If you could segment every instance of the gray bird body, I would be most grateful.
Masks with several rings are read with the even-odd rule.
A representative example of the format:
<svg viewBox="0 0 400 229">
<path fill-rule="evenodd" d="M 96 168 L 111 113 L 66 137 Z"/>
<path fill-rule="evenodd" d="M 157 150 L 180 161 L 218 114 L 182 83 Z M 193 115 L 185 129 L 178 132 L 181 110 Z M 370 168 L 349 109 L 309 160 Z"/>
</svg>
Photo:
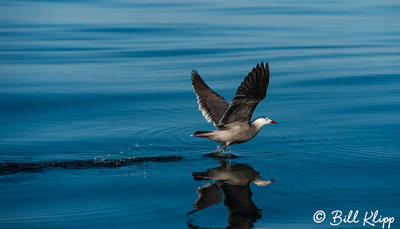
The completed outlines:
<svg viewBox="0 0 400 229">
<path fill-rule="evenodd" d="M 217 129 L 213 131 L 196 131 L 192 136 L 207 138 L 225 145 L 225 149 L 227 145 L 238 144 L 246 142 L 255 137 L 264 125 L 271 123 L 277 123 L 267 118 L 259 118 L 251 122 L 251 117 L 258 103 L 265 98 L 269 82 L 269 68 L 267 62 L 265 66 L 261 63 L 251 71 L 241 84 L 238 89 L 235 96 L 231 101 L 229 105 L 224 98 L 219 95 L 214 91 L 205 83 L 196 70 L 192 70 L 192 81 L 193 87 L 198 99 L 199 109 L 208 122 L 213 122 Z"/>
<path fill-rule="evenodd" d="M 248 141 L 255 137 L 258 133 L 262 127 L 257 126 L 252 123 L 250 125 L 246 123 L 240 122 L 232 122 L 216 130 L 212 131 L 196 131 L 194 134 L 195 137 L 202 137 L 207 138 L 213 140 L 222 144 L 230 145 L 243 143 Z"/>
</svg>

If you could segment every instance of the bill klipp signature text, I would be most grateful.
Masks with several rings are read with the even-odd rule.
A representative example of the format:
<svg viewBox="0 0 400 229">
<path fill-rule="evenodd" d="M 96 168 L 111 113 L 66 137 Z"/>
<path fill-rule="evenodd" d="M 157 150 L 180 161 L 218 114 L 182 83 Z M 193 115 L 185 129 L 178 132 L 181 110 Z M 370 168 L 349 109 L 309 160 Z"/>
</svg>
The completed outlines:
<svg viewBox="0 0 400 229">
<path fill-rule="evenodd" d="M 329 222 L 331 226 L 338 226 L 342 224 L 361 224 L 364 226 L 377 227 L 386 228 L 390 229 L 392 223 L 394 222 L 395 218 L 393 217 L 382 216 L 378 210 L 372 211 L 365 211 L 365 214 L 360 214 L 360 210 L 354 210 L 356 211 L 351 210 L 345 214 L 340 210 L 335 210 L 331 212 L 331 218 L 330 222 Z M 317 223 L 322 223 L 326 219 L 326 215 L 323 210 L 319 210 L 314 213 L 313 219 Z"/>
</svg>

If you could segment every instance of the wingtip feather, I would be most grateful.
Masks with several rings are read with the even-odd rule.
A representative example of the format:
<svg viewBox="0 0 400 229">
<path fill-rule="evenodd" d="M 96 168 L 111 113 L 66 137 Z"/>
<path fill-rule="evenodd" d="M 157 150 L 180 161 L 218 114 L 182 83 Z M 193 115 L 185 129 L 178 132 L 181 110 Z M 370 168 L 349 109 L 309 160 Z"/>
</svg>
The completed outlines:
<svg viewBox="0 0 400 229">
<path fill-rule="evenodd" d="M 196 69 L 193 69 L 191 73 L 191 78 L 193 79 L 199 75 Z"/>
</svg>

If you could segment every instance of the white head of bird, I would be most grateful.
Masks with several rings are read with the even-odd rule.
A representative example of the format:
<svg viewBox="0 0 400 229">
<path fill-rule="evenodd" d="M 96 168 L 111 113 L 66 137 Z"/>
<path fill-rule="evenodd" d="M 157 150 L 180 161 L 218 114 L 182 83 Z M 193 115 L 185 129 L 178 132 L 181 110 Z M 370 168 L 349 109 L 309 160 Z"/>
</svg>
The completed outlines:
<svg viewBox="0 0 400 229">
<path fill-rule="evenodd" d="M 271 123 L 273 124 L 277 124 L 277 122 L 268 118 L 264 117 L 260 117 L 262 118 L 258 118 L 252 122 L 252 125 L 256 127 L 257 129 L 261 129 L 262 126 L 263 128 L 263 126 Z"/>
</svg>

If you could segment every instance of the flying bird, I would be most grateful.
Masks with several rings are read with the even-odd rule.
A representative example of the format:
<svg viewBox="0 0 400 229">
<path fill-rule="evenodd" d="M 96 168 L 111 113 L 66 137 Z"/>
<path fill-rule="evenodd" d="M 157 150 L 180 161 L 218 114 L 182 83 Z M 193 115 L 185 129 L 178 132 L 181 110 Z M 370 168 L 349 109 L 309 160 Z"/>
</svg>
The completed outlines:
<svg viewBox="0 0 400 229">
<path fill-rule="evenodd" d="M 258 118 L 251 122 L 251 117 L 258 103 L 265 98 L 269 82 L 269 67 L 267 62 L 264 67 L 263 62 L 252 69 L 237 90 L 236 95 L 229 104 L 226 100 L 214 91 L 205 83 L 197 71 L 193 70 L 191 74 L 192 84 L 198 99 L 199 109 L 208 122 L 213 122 L 217 130 L 209 131 L 198 131 L 194 132 L 193 136 L 206 138 L 220 143 L 219 150 L 225 145 L 221 153 L 223 155 L 228 145 L 238 144 L 246 142 L 250 140 L 256 136 L 263 126 L 271 123 L 274 124 L 277 122 L 265 117 Z"/>
<path fill-rule="evenodd" d="M 257 221 L 257 219 L 261 218 L 261 210 L 254 204 L 252 197 L 253 195 L 250 184 L 253 183 L 259 186 L 265 186 L 271 184 L 275 180 L 265 180 L 261 179 L 259 173 L 251 167 L 245 164 L 227 165 L 225 161 L 221 161 L 224 165 L 220 167 L 209 169 L 204 172 L 193 172 L 192 175 L 195 180 L 214 180 L 215 182 L 199 187 L 197 191 L 198 197 L 194 205 L 194 209 L 187 214 L 192 214 L 200 210 L 205 209 L 220 203 L 223 201 L 229 212 L 227 228 L 253 228 L 253 223 Z M 188 228 L 200 228 L 193 225 Z"/>
</svg>

